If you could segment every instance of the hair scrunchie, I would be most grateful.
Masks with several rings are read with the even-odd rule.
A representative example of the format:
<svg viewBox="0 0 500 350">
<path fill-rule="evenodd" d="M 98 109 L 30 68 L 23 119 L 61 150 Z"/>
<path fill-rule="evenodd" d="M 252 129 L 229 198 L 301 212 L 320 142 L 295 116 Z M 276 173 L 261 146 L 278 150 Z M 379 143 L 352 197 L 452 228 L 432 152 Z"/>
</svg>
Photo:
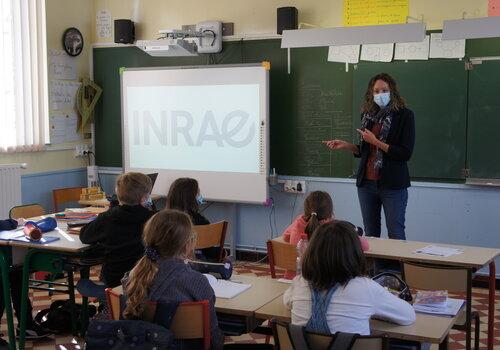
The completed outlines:
<svg viewBox="0 0 500 350">
<path fill-rule="evenodd" d="M 145 249 L 145 255 L 147 258 L 153 262 L 155 262 L 159 260 L 160 256 L 157 250 L 153 247 L 147 246 Z"/>
<path fill-rule="evenodd" d="M 315 212 L 311 212 L 310 216 L 316 216 L 317 218 L 317 213 Z"/>
</svg>

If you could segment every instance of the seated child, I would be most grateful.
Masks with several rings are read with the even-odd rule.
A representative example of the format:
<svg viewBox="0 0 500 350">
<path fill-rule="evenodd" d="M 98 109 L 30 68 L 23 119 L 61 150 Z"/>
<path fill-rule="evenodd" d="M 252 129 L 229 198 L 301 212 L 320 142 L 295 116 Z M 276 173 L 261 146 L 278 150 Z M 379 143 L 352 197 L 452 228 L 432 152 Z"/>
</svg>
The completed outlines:
<svg viewBox="0 0 500 350">
<path fill-rule="evenodd" d="M 296 245 L 299 241 L 305 232 L 310 240 L 313 233 L 320 225 L 333 220 L 333 205 L 331 197 L 327 192 L 321 191 L 310 192 L 304 201 L 304 213 L 298 216 L 285 230 L 283 234 L 284 241 Z M 364 237 L 360 236 L 359 237 L 363 251 L 367 251 L 369 247 L 368 241 Z M 295 275 L 295 273 L 290 271 L 285 271 L 285 278 L 292 279 Z"/>
<path fill-rule="evenodd" d="M 374 281 L 365 276 L 365 257 L 362 251 L 360 241 L 351 223 L 334 220 L 319 227 L 315 232 L 302 259 L 302 275 L 294 278 L 292 285 L 284 294 L 284 302 L 291 310 L 292 324 L 304 325 L 310 330 L 322 333 L 346 332 L 370 335 L 370 317 L 375 316 L 402 325 L 412 324 L 415 320 L 415 313 L 412 306 L 405 301 L 398 298 Z"/>
<path fill-rule="evenodd" d="M 21 307 L 22 281 L 22 267 L 18 266 L 14 266 L 9 274 L 10 292 L 12 302 L 18 322 L 20 321 Z M 45 337 L 52 334 L 46 329 L 40 326 L 34 321 L 32 313 L 32 305 L 29 297 L 26 301 L 27 305 L 26 330 L 26 339 L 36 339 Z M 11 219 L 6 220 L 0 220 L 0 231 L 17 229 L 18 221 Z M 3 288 L 0 288 L 0 318 L 2 318 L 5 308 L 3 292 Z M 0 338 L 0 349 L 7 349 L 9 344 L 4 339 Z"/>
<path fill-rule="evenodd" d="M 102 213 L 93 221 L 83 227 L 80 232 L 80 240 L 84 243 L 94 245 L 103 250 L 104 262 L 101 272 L 101 279 L 107 287 L 114 287 L 118 286 L 125 273 L 131 270 L 142 255 L 144 250 L 142 243 L 142 232 L 144 224 L 155 213 L 147 208 L 149 196 L 152 189 L 152 183 L 150 178 L 142 173 L 130 172 L 118 177 L 116 185 L 116 193 L 119 201 L 119 205 L 111 208 L 107 211 Z"/>
<path fill-rule="evenodd" d="M 167 198 L 167 208 L 181 211 L 189 215 L 192 221 L 193 225 L 205 225 L 210 224 L 209 220 L 199 212 L 199 206 L 204 203 L 204 199 L 200 192 L 199 186 L 197 180 L 192 178 L 178 178 L 171 184 Z M 214 261 L 219 259 L 220 250 L 218 246 L 209 248 L 202 249 L 196 254 L 198 258 L 210 260 Z"/>
<path fill-rule="evenodd" d="M 177 210 L 163 210 L 152 217 L 147 223 L 144 229 L 143 240 L 145 247 L 145 253 L 123 282 L 125 294 L 127 298 L 126 307 L 123 313 L 126 319 L 140 319 L 144 311 L 145 301 L 153 301 L 162 303 L 208 300 L 210 305 L 211 349 L 222 349 L 224 338 L 219 328 L 215 308 L 215 295 L 206 277 L 200 273 L 193 270 L 183 261 L 193 253 L 196 239 L 189 216 Z M 183 349 L 192 348 L 184 343 Z M 192 343 L 193 349 L 198 348 Z"/>
</svg>

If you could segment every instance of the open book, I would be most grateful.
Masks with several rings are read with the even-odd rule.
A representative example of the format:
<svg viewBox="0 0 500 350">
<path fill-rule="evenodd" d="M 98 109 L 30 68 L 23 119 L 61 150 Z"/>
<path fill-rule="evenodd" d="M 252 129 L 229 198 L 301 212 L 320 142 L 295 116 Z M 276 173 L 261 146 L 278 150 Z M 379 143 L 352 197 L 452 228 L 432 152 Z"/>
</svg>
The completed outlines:
<svg viewBox="0 0 500 350">
<path fill-rule="evenodd" d="M 230 299 L 240 294 L 251 287 L 251 285 L 237 282 L 233 282 L 228 280 L 217 279 L 213 276 L 209 274 L 203 274 L 208 279 L 209 283 L 214 291 L 216 297 L 221 298 Z"/>
</svg>

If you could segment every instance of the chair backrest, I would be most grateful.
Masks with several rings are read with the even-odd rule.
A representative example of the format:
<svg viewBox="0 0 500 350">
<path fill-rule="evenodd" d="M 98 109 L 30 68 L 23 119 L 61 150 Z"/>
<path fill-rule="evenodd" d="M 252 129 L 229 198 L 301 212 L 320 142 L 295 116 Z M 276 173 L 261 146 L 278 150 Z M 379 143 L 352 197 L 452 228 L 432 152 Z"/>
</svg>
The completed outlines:
<svg viewBox="0 0 500 350">
<path fill-rule="evenodd" d="M 13 219 L 24 218 L 31 218 L 43 215 L 45 214 L 45 210 L 44 209 L 41 205 L 37 204 L 29 204 L 25 205 L 17 206 L 11 208 L 9 212 L 9 218 Z"/>
<path fill-rule="evenodd" d="M 278 241 L 274 240 L 267 240 L 267 252 L 270 266 L 271 274 L 272 278 L 276 278 L 275 267 L 283 268 L 289 271 L 296 271 L 297 255 L 297 249 L 295 245 L 285 242 Z"/>
<path fill-rule="evenodd" d="M 439 266 L 420 263 L 408 262 L 403 262 L 403 278 L 407 284 L 411 289 L 432 290 L 447 290 L 451 292 L 463 293 L 468 291 L 468 275 L 469 271 L 465 268 L 461 267 L 445 266 Z"/>
<path fill-rule="evenodd" d="M 183 302 L 179 304 L 171 323 L 170 329 L 174 334 L 175 339 L 181 340 L 196 339 L 201 339 L 203 342 L 203 349 L 209 350 L 210 346 L 210 323 L 209 302 L 207 300 L 192 302 Z M 110 288 L 106 288 L 106 295 L 107 303 L 110 314 L 111 320 L 119 320 L 121 316 L 123 304 L 121 300 L 122 294 L 114 291 Z M 146 308 L 143 319 L 152 322 L 154 321 L 157 307 L 157 303 L 151 301 Z"/>
<path fill-rule="evenodd" d="M 201 249 L 208 248 L 216 246 L 220 246 L 220 251 L 219 262 L 221 262 L 224 257 L 224 246 L 228 223 L 227 221 L 220 221 L 220 222 L 204 225 L 195 225 L 194 230 L 197 234 L 197 239 L 195 249 Z"/>
<path fill-rule="evenodd" d="M 71 188 L 62 188 L 53 190 L 53 202 L 54 212 L 59 212 L 61 208 L 60 209 L 59 205 L 66 202 L 77 202 L 80 200 L 80 196 L 82 192 L 83 187 L 73 187 Z"/>
<path fill-rule="evenodd" d="M 271 319 L 271 324 L 273 331 L 276 346 L 278 350 L 294 350 L 295 348 L 291 339 L 288 324 L 272 320 Z M 374 350 L 386 350 L 389 346 L 387 337 L 383 336 L 358 336 L 355 341 L 352 347 L 353 350 L 363 350 L 367 349 Z M 332 342 L 336 336 L 332 334 L 322 334 L 309 332 L 305 331 L 305 339 L 309 349 L 320 350 L 329 350 Z"/>
</svg>

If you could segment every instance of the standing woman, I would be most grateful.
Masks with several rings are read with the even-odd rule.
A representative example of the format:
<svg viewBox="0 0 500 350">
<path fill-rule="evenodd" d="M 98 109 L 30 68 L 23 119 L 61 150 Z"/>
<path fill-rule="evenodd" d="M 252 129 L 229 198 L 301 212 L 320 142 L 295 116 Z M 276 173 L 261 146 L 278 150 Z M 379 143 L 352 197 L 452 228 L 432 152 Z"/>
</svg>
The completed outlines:
<svg viewBox="0 0 500 350">
<path fill-rule="evenodd" d="M 401 97 L 395 80 L 389 75 L 384 72 L 375 76 L 370 80 L 361 109 L 361 128 L 356 130 L 360 133 L 360 145 L 355 145 L 342 140 L 336 140 L 324 141 L 330 149 L 342 149 L 351 151 L 355 157 L 360 158 L 356 184 L 358 188 L 358 194 L 366 235 L 380 237 L 381 229 L 381 210 L 383 206 L 389 238 L 406 240 L 405 231 L 405 215 L 408 198 L 407 188 L 411 185 L 407 163 L 410 159 L 413 151 L 415 139 L 415 125 L 413 112 L 406 107 L 405 99 Z"/>
</svg>

